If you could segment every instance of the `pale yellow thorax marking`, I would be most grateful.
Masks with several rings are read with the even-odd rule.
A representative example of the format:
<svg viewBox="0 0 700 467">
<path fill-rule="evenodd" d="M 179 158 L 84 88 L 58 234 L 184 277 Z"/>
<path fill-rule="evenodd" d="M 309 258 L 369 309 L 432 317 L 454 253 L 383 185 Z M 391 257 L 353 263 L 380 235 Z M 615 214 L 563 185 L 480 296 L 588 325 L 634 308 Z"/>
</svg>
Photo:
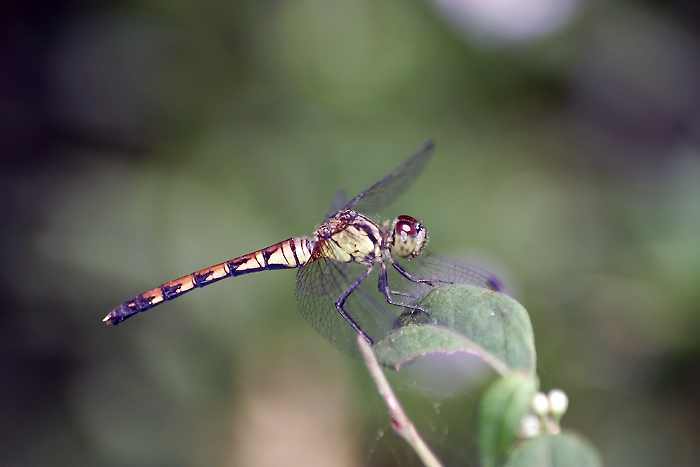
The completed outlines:
<svg viewBox="0 0 700 467">
<path fill-rule="evenodd" d="M 322 248 L 323 256 L 332 259 L 342 262 L 351 262 L 352 258 L 350 254 L 342 248 L 334 243 L 335 242 L 327 241 L 323 243 Z"/>
<path fill-rule="evenodd" d="M 354 225 L 348 225 L 346 228 L 332 235 L 331 241 L 327 242 L 324 254 L 333 259 L 344 262 L 349 262 L 354 261 L 359 262 L 363 262 L 365 258 L 373 253 L 378 254 L 379 247 L 372 241 L 365 231 L 358 228 Z M 379 232 L 377 228 L 372 230 L 376 230 L 375 235 L 379 239 Z"/>
</svg>

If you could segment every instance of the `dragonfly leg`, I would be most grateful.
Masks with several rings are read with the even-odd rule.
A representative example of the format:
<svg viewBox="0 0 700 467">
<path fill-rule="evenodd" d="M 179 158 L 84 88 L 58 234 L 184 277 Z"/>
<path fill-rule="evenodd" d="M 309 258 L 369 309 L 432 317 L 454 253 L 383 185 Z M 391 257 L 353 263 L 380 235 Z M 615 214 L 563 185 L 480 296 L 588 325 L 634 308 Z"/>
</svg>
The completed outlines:
<svg viewBox="0 0 700 467">
<path fill-rule="evenodd" d="M 371 338 L 357 323 L 347 312 L 344 308 L 344 304 L 352 293 L 359 285 L 363 281 L 370 275 L 373 269 L 374 265 L 370 265 L 340 296 L 335 303 L 335 306 L 337 310 L 347 323 L 351 325 L 355 331 L 361 335 L 370 345 L 373 345 L 373 341 Z"/>
<path fill-rule="evenodd" d="M 412 275 L 407 271 L 391 257 L 388 257 L 392 265 L 399 273 L 407 279 L 412 282 L 419 283 L 424 283 L 434 288 L 435 283 L 449 284 L 453 284 L 451 282 L 438 279 L 424 279 L 418 278 Z"/>
<path fill-rule="evenodd" d="M 379 291 L 383 293 L 387 302 L 388 303 L 395 306 L 399 306 L 412 309 L 415 311 L 427 312 L 420 306 L 407 304 L 392 301 L 392 295 L 398 295 L 416 298 L 409 294 L 396 291 L 393 291 L 389 288 L 386 264 L 382 261 L 381 265 L 378 284 Z"/>
</svg>

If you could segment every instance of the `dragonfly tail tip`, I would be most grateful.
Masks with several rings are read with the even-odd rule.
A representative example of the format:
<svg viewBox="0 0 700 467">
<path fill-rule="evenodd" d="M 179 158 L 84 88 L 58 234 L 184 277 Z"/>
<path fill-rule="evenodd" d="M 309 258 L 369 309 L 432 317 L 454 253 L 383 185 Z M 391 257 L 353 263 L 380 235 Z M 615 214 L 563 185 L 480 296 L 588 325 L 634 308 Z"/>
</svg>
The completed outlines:
<svg viewBox="0 0 700 467">
<path fill-rule="evenodd" d="M 112 313 L 109 314 L 103 318 L 103 322 L 108 325 L 116 325 L 116 323 L 113 316 L 112 317 Z"/>
</svg>

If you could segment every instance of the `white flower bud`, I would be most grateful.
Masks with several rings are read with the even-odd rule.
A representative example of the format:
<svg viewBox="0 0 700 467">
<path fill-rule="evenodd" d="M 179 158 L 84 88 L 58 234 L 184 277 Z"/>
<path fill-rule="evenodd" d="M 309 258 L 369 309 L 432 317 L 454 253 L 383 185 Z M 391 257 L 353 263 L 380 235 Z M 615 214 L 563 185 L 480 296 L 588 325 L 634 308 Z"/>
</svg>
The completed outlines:
<svg viewBox="0 0 700 467">
<path fill-rule="evenodd" d="M 548 394 L 549 410 L 555 420 L 560 420 L 562 416 L 566 411 L 568 407 L 568 398 L 563 390 L 557 389 L 552 389 Z"/>
<path fill-rule="evenodd" d="M 544 393 L 537 391 L 533 396 L 531 402 L 531 410 L 538 416 L 543 419 L 548 416 L 549 408 L 549 402 L 546 395 Z"/>
<path fill-rule="evenodd" d="M 519 433 L 522 438 L 532 438 L 540 434 L 542 429 L 542 423 L 539 417 L 533 414 L 527 414 L 522 418 L 520 422 Z"/>
</svg>

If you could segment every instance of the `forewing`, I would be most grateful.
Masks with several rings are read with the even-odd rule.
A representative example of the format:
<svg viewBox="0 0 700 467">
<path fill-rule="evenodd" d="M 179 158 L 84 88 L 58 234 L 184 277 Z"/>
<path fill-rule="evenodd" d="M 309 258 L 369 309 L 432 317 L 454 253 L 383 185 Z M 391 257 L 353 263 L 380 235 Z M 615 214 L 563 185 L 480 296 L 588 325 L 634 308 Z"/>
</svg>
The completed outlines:
<svg viewBox="0 0 700 467">
<path fill-rule="evenodd" d="M 346 207 L 361 213 L 371 215 L 376 214 L 397 199 L 412 184 L 428 163 L 432 156 L 434 147 L 434 143 L 430 140 L 423 144 L 421 148 L 400 165 L 396 169 L 350 201 Z"/>
<path fill-rule="evenodd" d="M 335 347 L 343 352 L 359 357 L 356 341 L 357 332 L 342 317 L 335 308 L 335 302 L 352 284 L 366 266 L 342 263 L 324 258 L 320 258 L 301 268 L 297 273 L 295 289 L 297 304 L 306 320 Z M 356 288 L 345 303 L 345 309 L 361 328 L 375 341 L 395 327 L 397 319 L 403 308 L 390 306 L 377 291 L 376 271 Z"/>
<path fill-rule="evenodd" d="M 324 222 L 326 222 L 332 217 L 339 211 L 346 206 L 347 202 L 347 197 L 346 192 L 341 188 L 336 194 L 334 199 L 329 209 L 324 218 Z"/>
</svg>

